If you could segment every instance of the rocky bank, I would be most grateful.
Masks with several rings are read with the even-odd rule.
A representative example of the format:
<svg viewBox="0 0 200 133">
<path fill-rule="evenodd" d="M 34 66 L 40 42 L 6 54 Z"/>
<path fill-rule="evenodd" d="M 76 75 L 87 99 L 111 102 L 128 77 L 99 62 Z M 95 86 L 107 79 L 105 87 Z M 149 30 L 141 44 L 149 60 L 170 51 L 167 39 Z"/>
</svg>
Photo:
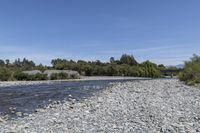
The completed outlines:
<svg viewBox="0 0 200 133">
<path fill-rule="evenodd" d="M 142 133 L 144 132 L 149 133 L 155 132 L 176 133 L 174 132 L 187 133 L 200 132 L 200 89 L 198 88 L 187 86 L 175 79 L 159 79 L 155 80 L 143 80 L 131 82 L 119 83 L 114 84 L 113 86 L 102 91 L 92 97 L 80 102 L 73 100 L 62 103 L 57 103 L 50 105 L 44 109 L 38 109 L 37 112 L 26 117 L 8 121 L 0 119 L 0 132 L 17 132 L 27 133 L 31 132 L 44 133 L 63 133 L 94 133 L 98 132 L 103 133 L 107 132 L 126 133 L 131 133 L 135 132 Z"/>
</svg>

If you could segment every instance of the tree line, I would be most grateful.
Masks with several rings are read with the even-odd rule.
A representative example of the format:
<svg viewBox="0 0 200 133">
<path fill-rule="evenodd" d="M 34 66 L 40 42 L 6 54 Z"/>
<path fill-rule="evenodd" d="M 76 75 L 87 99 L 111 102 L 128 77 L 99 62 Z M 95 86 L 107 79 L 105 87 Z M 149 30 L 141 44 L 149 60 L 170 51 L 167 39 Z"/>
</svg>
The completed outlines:
<svg viewBox="0 0 200 133">
<path fill-rule="evenodd" d="M 54 69 L 64 70 L 65 69 L 73 70 L 78 71 L 81 75 L 92 76 L 128 76 L 147 77 L 159 77 L 160 75 L 159 68 L 160 67 L 155 64 L 149 61 L 146 61 L 140 64 L 136 61 L 134 57 L 131 55 L 123 54 L 119 60 L 115 60 L 114 56 L 110 58 L 110 62 L 108 62 L 104 63 L 98 60 L 96 61 L 89 61 L 79 60 L 76 62 L 72 60 L 69 61 L 64 59 L 56 59 L 51 62 Z"/>
<path fill-rule="evenodd" d="M 137 62 L 133 55 L 123 54 L 120 59 L 116 59 L 113 57 L 111 57 L 109 62 L 102 62 L 99 60 L 94 61 L 90 61 L 78 60 L 78 61 L 62 59 L 58 58 L 59 59 L 53 59 L 51 62 L 52 66 L 37 65 L 32 61 L 25 58 L 22 60 L 18 59 L 11 63 L 9 60 L 0 60 L 0 80 L 6 81 L 7 80 L 19 80 L 15 78 L 20 74 L 22 74 L 22 71 L 29 70 L 39 70 L 41 71 L 54 69 L 55 70 L 71 70 L 78 71 L 81 75 L 90 76 L 124 76 L 145 77 L 150 77 L 154 78 L 161 77 L 161 73 L 160 70 L 163 70 L 167 68 L 162 64 L 158 65 L 149 61 L 148 60 L 141 63 Z"/>
</svg>

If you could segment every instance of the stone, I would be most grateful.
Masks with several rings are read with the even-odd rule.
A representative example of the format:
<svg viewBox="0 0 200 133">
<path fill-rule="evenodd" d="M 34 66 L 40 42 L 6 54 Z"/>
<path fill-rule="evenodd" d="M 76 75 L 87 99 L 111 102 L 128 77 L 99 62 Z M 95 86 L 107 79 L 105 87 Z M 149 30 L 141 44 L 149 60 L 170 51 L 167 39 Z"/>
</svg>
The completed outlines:
<svg viewBox="0 0 200 133">
<path fill-rule="evenodd" d="M 23 115 L 23 113 L 21 112 L 16 112 L 16 114 L 18 117 L 22 117 Z"/>
<path fill-rule="evenodd" d="M 3 120 L 0 116 L 0 122 L 3 123 L 6 121 L 4 120 Z"/>
<path fill-rule="evenodd" d="M 29 116 L 14 120 L 15 121 L 6 121 L 6 123 L 0 123 L 0 132 L 7 132 L 15 123 L 17 131 L 16 132 L 55 132 L 128 132 L 159 132 L 172 133 L 179 132 L 183 133 L 188 132 L 200 132 L 199 114 L 200 114 L 199 106 L 192 103 L 200 102 L 200 90 L 193 87 L 183 88 L 185 86 L 177 88 L 176 85 L 182 85 L 182 82 L 178 82 L 178 80 L 161 79 L 156 79 L 152 80 L 130 81 L 112 83 L 112 86 L 95 93 L 95 95 L 84 100 L 76 101 L 72 105 L 71 101 L 62 101 L 62 104 L 58 105 L 48 105 L 57 107 L 53 109 L 49 108 L 44 109 L 44 113 L 36 113 Z"/>
</svg>

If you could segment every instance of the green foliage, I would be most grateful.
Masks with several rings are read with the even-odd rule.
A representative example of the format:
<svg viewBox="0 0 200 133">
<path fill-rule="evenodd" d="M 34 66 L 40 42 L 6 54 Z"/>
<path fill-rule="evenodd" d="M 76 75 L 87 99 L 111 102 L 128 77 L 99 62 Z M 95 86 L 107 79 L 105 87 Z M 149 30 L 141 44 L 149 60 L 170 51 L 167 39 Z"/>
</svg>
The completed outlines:
<svg viewBox="0 0 200 133">
<path fill-rule="evenodd" d="M 143 71 L 144 77 L 151 77 L 155 78 L 160 76 L 160 71 L 158 69 L 156 64 L 150 62 L 150 61 L 146 61 L 141 64 Z"/>
<path fill-rule="evenodd" d="M 70 78 L 68 74 L 66 73 L 55 73 L 51 74 L 51 75 L 50 79 L 53 80 L 63 79 L 67 79 Z"/>
<path fill-rule="evenodd" d="M 37 73 L 38 74 L 34 75 L 34 80 L 47 80 L 48 79 L 47 74 L 43 74 Z"/>
<path fill-rule="evenodd" d="M 28 74 L 23 73 L 20 71 L 16 71 L 13 76 L 14 78 L 14 79 L 22 81 L 27 80 L 28 80 Z"/>
<path fill-rule="evenodd" d="M 112 65 L 108 65 L 106 68 L 106 72 L 105 70 L 107 76 L 116 76 L 117 74 L 116 66 Z"/>
<path fill-rule="evenodd" d="M 110 59 L 110 63 L 114 63 L 115 61 L 114 57 L 111 57 Z"/>
<path fill-rule="evenodd" d="M 12 72 L 6 68 L 4 67 L 2 68 L 0 68 L 0 81 L 6 81 L 11 80 Z"/>
<path fill-rule="evenodd" d="M 179 75 L 179 79 L 182 81 L 184 81 L 187 83 L 185 84 L 192 85 L 193 85 L 197 83 L 200 83 L 200 56 L 194 55 L 191 59 L 190 61 L 185 62 L 185 66 L 183 72 L 182 71 Z"/>
<path fill-rule="evenodd" d="M 20 59 L 15 60 L 13 64 L 15 66 L 13 67 L 18 67 L 22 69 L 23 70 L 31 70 L 35 67 L 35 63 L 32 61 L 30 61 L 25 58 L 21 61 Z"/>
<path fill-rule="evenodd" d="M 123 54 L 120 59 L 120 62 L 123 64 L 132 65 L 130 66 L 134 65 L 137 65 L 138 64 L 134 57 L 132 56 L 134 55 L 131 55 Z"/>
<path fill-rule="evenodd" d="M 42 74 L 38 73 L 34 75 L 32 75 L 26 74 L 20 71 L 16 71 L 13 76 L 15 80 L 24 81 L 34 81 L 43 80 L 47 80 L 48 79 L 46 74 Z"/>
<path fill-rule="evenodd" d="M 0 66 L 4 66 L 5 64 L 4 60 L 0 60 Z"/>
<path fill-rule="evenodd" d="M 57 80 L 58 78 L 58 74 L 57 73 L 53 73 L 52 75 L 51 73 L 50 80 Z"/>
<path fill-rule="evenodd" d="M 70 74 L 68 78 L 71 79 L 80 79 L 80 76 L 76 74 L 71 74 L 71 76 Z"/>
<path fill-rule="evenodd" d="M 48 79 L 47 75 L 43 74 L 32 74 L 34 75 L 22 73 L 24 72 L 22 71 L 31 70 L 41 70 L 39 71 L 43 72 L 46 70 L 56 69 L 57 70 L 73 70 L 78 72 L 82 75 L 89 76 L 124 76 L 145 77 L 154 77 L 152 78 L 160 77 L 160 70 L 165 69 L 164 65 L 160 65 L 158 66 L 155 64 L 148 61 L 144 62 L 141 64 L 138 63 L 132 55 L 123 54 L 119 60 L 112 57 L 110 58 L 110 62 L 102 62 L 99 60 L 94 61 L 90 61 L 78 60 L 77 62 L 72 60 L 60 59 L 55 59 L 51 61 L 52 65 L 52 67 L 45 66 L 41 65 L 43 64 L 37 65 L 32 61 L 28 60 L 24 58 L 23 60 L 18 59 L 13 62 L 13 63 L 8 60 L 0 60 L 0 80 L 4 81 L 11 80 L 42 80 L 46 80 Z M 55 73 L 48 78 L 54 80 L 58 79 L 62 79 L 79 78 L 79 75 L 73 74 L 69 75 L 64 73 Z M 197 58 L 194 59 L 198 60 Z"/>
<path fill-rule="evenodd" d="M 43 64 L 40 64 L 34 68 L 37 70 L 41 70 L 39 71 L 43 72 L 47 69 L 49 69 L 47 67 L 42 65 Z"/>
<path fill-rule="evenodd" d="M 53 80 L 66 79 L 78 79 L 79 78 L 77 74 L 70 74 L 70 75 L 66 73 L 53 73 L 52 75 L 51 73 L 50 79 Z"/>
<path fill-rule="evenodd" d="M 134 57 L 131 55 L 129 55 L 125 54 L 121 56 L 120 60 L 115 60 L 114 56 L 110 58 L 110 63 L 104 63 L 98 60 L 93 62 L 87 62 L 82 60 L 76 61 L 78 62 L 72 61 L 68 61 L 64 59 L 58 59 L 52 60 L 52 64 L 55 69 L 62 70 L 67 70 L 69 69 L 77 71 L 82 75 L 91 76 L 124 76 L 151 77 L 155 78 L 156 77 L 160 77 L 160 70 L 157 66 L 157 65 L 148 61 L 143 63 L 144 64 L 138 64 Z M 163 68 L 164 68 L 164 65 L 159 66 Z"/>
<path fill-rule="evenodd" d="M 163 64 L 159 64 L 158 67 L 159 70 L 166 70 L 166 68 Z"/>
</svg>

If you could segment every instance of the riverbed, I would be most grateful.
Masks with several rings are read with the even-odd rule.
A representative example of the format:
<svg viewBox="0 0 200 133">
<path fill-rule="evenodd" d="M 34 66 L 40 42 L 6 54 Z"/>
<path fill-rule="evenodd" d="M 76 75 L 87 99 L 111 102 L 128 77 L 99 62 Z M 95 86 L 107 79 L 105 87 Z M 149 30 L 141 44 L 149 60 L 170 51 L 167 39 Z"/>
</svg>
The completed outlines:
<svg viewBox="0 0 200 133">
<path fill-rule="evenodd" d="M 44 108 L 50 104 L 53 103 L 61 103 L 64 101 L 74 100 L 79 101 L 85 99 L 94 95 L 98 92 L 102 90 L 112 86 L 113 83 L 120 82 L 135 81 L 140 79 L 116 78 L 99 78 L 97 81 L 97 78 L 93 77 L 91 78 L 83 78 L 86 80 L 76 81 L 54 81 L 48 82 L 44 81 L 26 82 L 18 82 L 14 84 L 11 81 L 10 84 L 7 83 L 6 87 L 0 87 L 0 115 L 6 117 L 10 119 L 19 117 L 23 117 L 28 115 L 37 111 L 37 109 Z"/>
<path fill-rule="evenodd" d="M 187 86 L 183 83 L 175 79 L 157 79 L 153 80 L 126 81 L 124 82 L 118 81 L 87 98 L 79 101 L 65 101 L 62 103 L 57 103 L 51 104 L 45 108 L 29 115 L 29 116 L 12 120 L 8 120 L 0 119 L 0 132 L 20 132 L 24 133 L 33 132 L 50 133 L 48 132 L 71 133 L 91 133 L 102 132 L 100 133 L 109 132 L 124 133 L 141 132 L 150 133 L 154 132 L 177 133 L 175 132 L 187 133 L 200 132 L 200 89 L 195 87 Z"/>
</svg>

